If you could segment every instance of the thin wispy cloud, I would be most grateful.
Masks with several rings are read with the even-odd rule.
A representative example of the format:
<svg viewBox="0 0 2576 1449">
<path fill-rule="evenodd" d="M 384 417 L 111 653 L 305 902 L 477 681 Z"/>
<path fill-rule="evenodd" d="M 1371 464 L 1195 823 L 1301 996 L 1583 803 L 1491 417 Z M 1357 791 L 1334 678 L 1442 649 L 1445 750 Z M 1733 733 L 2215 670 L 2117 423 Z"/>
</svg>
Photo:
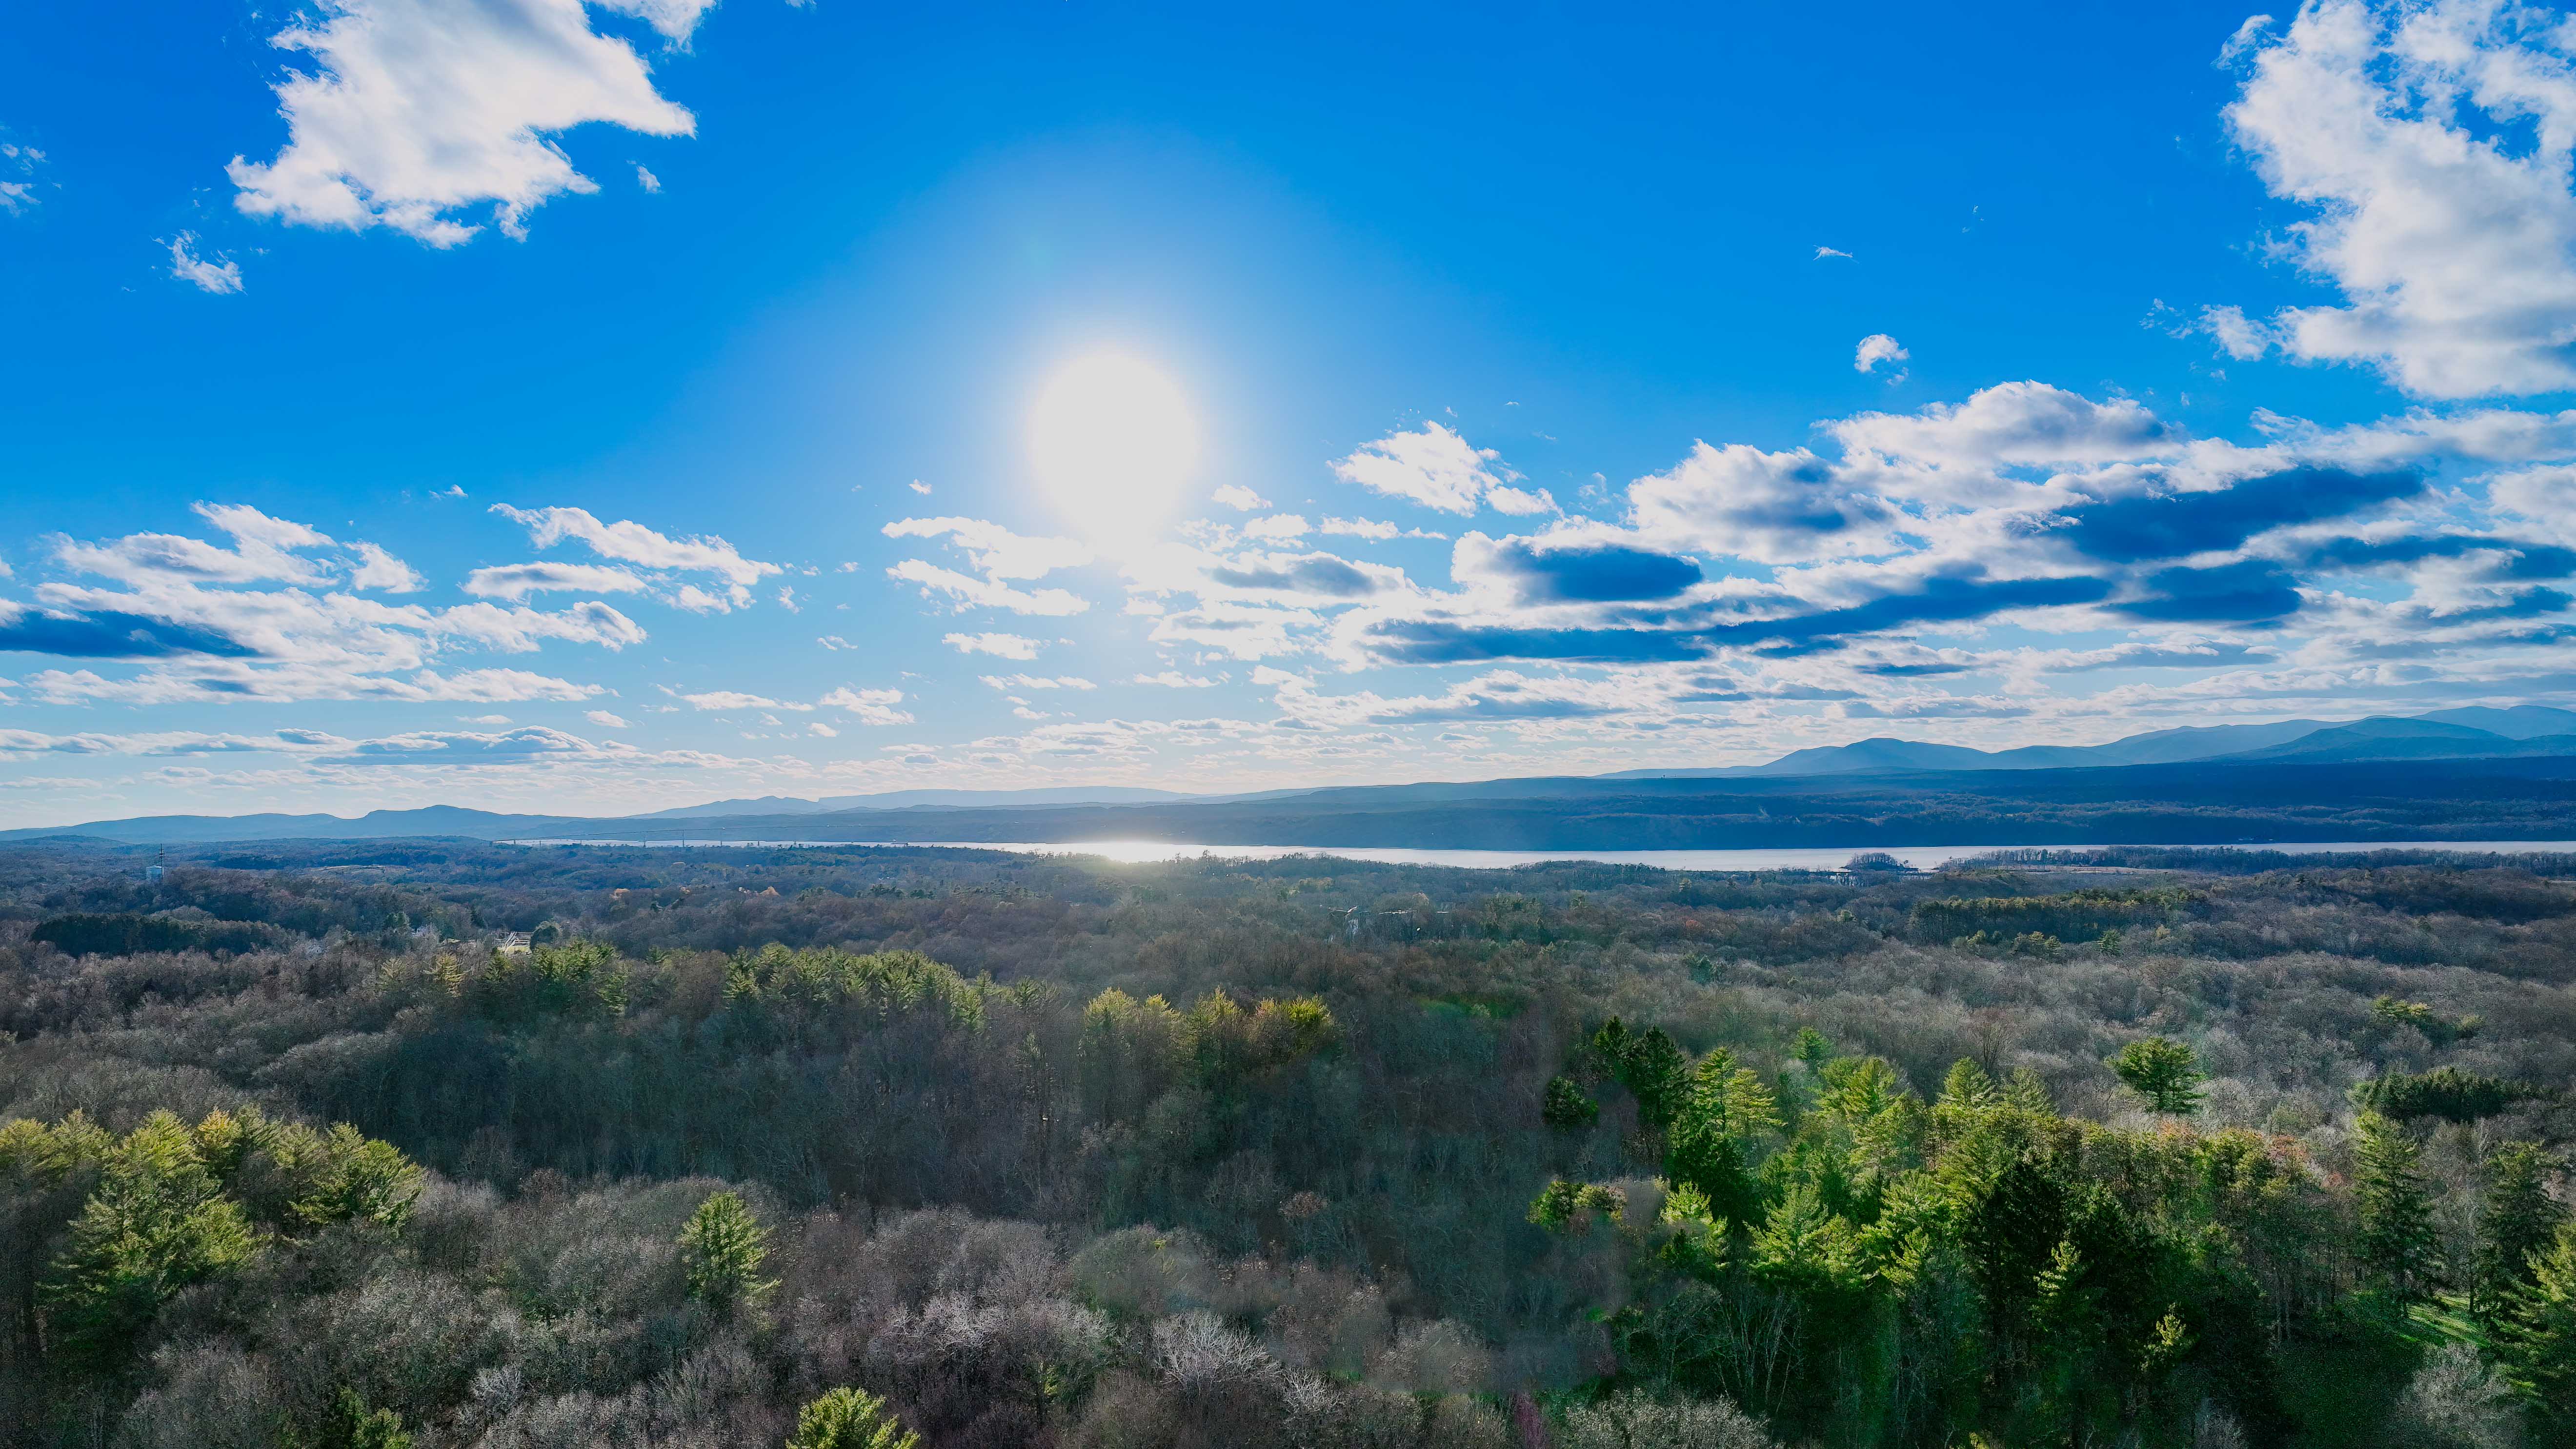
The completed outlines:
<svg viewBox="0 0 2576 1449">
<path fill-rule="evenodd" d="M 169 274 L 174 279 L 188 283 L 207 293 L 222 295 L 241 293 L 246 287 L 239 264 L 227 255 L 200 256 L 198 240 L 194 233 L 183 231 L 167 243 L 171 260 Z"/>
</svg>

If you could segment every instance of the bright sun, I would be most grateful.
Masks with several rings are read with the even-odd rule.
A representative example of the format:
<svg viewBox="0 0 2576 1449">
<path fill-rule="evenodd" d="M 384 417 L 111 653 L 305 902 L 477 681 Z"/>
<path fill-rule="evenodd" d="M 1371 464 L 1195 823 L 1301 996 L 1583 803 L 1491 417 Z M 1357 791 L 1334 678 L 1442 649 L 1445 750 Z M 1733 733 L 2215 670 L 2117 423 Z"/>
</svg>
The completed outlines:
<svg viewBox="0 0 2576 1449">
<path fill-rule="evenodd" d="M 1177 506 L 1198 457 L 1197 428 L 1182 392 L 1165 373 L 1130 355 L 1103 351 L 1060 366 L 1041 390 L 1031 418 L 1029 441 L 1035 474 L 1067 518 L 1095 541 L 1112 546 L 1148 543 Z"/>
</svg>

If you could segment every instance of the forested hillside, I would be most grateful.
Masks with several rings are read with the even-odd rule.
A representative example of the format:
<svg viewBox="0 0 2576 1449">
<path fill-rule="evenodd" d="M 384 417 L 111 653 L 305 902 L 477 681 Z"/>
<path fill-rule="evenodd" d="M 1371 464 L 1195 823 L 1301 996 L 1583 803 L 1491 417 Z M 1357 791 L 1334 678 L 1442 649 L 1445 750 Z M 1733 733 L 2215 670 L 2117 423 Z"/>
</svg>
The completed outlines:
<svg viewBox="0 0 2576 1449">
<path fill-rule="evenodd" d="M 1732 877 L 1577 864 L 1481 873 L 1312 859 L 1126 867 L 965 851 L 510 849 L 458 842 L 297 843 L 170 854 L 60 844 L 0 847 L 0 1415 L 12 1445 L 535 1445 L 1613 1446 L 2546 1445 L 2576 1442 L 2576 1235 L 2564 1208 L 2576 1070 L 2576 859 L 2247 857 L 2195 851 Z"/>
</svg>

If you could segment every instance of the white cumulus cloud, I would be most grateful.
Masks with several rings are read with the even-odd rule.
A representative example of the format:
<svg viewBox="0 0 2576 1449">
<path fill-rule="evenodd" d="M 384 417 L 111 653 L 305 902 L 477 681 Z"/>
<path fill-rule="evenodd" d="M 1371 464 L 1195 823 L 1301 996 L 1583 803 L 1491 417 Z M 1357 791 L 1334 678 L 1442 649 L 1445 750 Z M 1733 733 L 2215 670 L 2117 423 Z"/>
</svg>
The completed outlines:
<svg viewBox="0 0 2576 1449">
<path fill-rule="evenodd" d="M 904 694 L 898 689 L 860 689 L 844 686 L 825 694 L 820 701 L 823 706 L 841 709 L 858 719 L 862 724 L 880 726 L 915 723 L 912 714 L 894 707 L 903 701 Z"/>
<path fill-rule="evenodd" d="M 1518 477 L 1502 466 L 1496 450 L 1476 448 L 1455 431 L 1434 420 L 1417 429 L 1398 432 L 1365 445 L 1331 465 L 1342 480 L 1436 510 L 1463 515 L 1472 514 L 1492 491 L 1504 488 Z"/>
<path fill-rule="evenodd" d="M 1910 358 L 1910 352 L 1889 334 L 1877 333 L 1863 338 L 1856 346 L 1853 365 L 1856 371 L 1868 374 L 1883 364 L 1901 364 Z"/>
<path fill-rule="evenodd" d="M 785 572 L 781 565 L 747 558 L 720 536 L 672 537 L 628 519 L 608 524 L 579 507 L 549 507 L 525 510 L 498 503 L 490 510 L 525 526 L 536 548 L 548 548 L 568 538 L 580 541 L 598 555 L 655 572 L 655 580 L 638 579 L 627 569 L 572 565 L 529 564 L 480 569 L 468 578 L 467 589 L 502 597 L 520 597 L 535 590 L 560 588 L 628 592 L 654 582 L 668 587 L 667 603 L 699 613 L 724 613 L 753 604 L 750 586 L 764 577 Z M 673 582 L 669 574 L 702 573 L 715 579 L 721 592 L 690 582 Z"/>
<path fill-rule="evenodd" d="M 2576 388 L 2576 193 L 2571 193 L 2571 151 L 2576 151 L 2576 72 L 2564 16 L 2555 10 L 2474 0 L 2402 5 L 2326 0 L 2310 5 L 2277 37 L 2248 26 L 2229 42 L 2231 55 L 2249 67 L 2238 98 L 2224 116 L 2272 194 L 2311 209 L 2272 244 L 2274 254 L 2343 292 L 2343 304 L 2289 307 L 2259 322 L 2230 307 L 2205 311 L 2202 323 L 2238 358 L 2274 348 L 2299 361 L 2364 363 L 2412 394 L 2443 399 Z"/>
<path fill-rule="evenodd" d="M 659 137 L 692 134 L 694 117 L 656 92 L 647 63 L 627 41 L 595 32 L 584 0 L 320 0 L 313 9 L 272 37 L 271 44 L 312 58 L 313 70 L 293 72 L 275 87 L 288 135 L 285 146 L 266 164 L 236 156 L 228 168 L 240 211 L 301 225 L 359 230 L 383 224 L 438 248 L 462 244 L 482 229 L 458 215 L 483 206 L 506 234 L 522 235 L 528 212 L 557 194 L 597 190 L 551 138 L 581 125 L 600 122 Z M 675 46 L 686 41 L 712 0 L 595 0 L 599 8 L 643 18 Z"/>
<path fill-rule="evenodd" d="M 377 545 L 369 542 L 358 542 L 352 546 L 359 556 L 359 562 L 351 571 L 350 584 L 353 589 L 402 593 L 417 592 L 425 585 L 422 576 L 408 564 Z"/>
</svg>

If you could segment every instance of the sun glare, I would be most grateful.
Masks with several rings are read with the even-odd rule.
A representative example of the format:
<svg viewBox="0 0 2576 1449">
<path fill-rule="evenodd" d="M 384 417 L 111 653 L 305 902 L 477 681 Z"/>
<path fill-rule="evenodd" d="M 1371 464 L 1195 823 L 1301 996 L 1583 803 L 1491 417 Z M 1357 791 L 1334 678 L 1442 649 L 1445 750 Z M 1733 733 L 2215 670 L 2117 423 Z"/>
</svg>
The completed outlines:
<svg viewBox="0 0 2576 1449">
<path fill-rule="evenodd" d="M 1068 520 L 1097 542 L 1112 547 L 1150 542 L 1177 506 L 1198 458 L 1197 427 L 1182 392 L 1163 371 L 1124 353 L 1104 352 L 1066 363 L 1051 376 L 1039 394 L 1030 422 L 1029 442 L 1035 475 Z"/>
</svg>

